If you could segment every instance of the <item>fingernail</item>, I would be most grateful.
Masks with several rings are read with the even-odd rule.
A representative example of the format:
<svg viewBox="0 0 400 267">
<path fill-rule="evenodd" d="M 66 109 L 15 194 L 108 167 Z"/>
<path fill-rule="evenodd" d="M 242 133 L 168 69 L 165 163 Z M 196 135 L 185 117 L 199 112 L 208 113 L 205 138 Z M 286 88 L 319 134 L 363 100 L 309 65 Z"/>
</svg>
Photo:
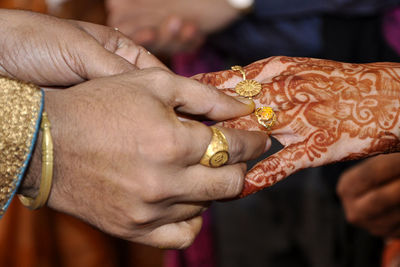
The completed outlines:
<svg viewBox="0 0 400 267">
<path fill-rule="evenodd" d="M 267 139 L 264 151 L 265 154 L 271 147 L 271 143 L 272 144 L 271 140 L 268 136 L 268 139 Z"/>
<path fill-rule="evenodd" d="M 169 22 L 168 27 L 171 33 L 175 33 L 179 32 L 180 29 L 182 25 L 182 22 L 180 18 L 174 17 L 172 18 L 171 18 Z"/>
<path fill-rule="evenodd" d="M 255 106 L 255 104 L 253 100 L 249 98 L 241 97 L 236 97 L 236 99 L 240 102 L 249 106 Z"/>
</svg>

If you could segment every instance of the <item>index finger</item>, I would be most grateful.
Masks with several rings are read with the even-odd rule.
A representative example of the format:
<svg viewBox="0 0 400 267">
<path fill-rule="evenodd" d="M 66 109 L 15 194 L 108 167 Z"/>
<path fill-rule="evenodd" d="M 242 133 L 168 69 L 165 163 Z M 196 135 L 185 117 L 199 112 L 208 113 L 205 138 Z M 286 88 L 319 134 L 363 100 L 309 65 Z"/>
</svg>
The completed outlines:
<svg viewBox="0 0 400 267">
<path fill-rule="evenodd" d="M 271 141 L 268 135 L 262 132 L 256 131 L 250 131 L 217 127 L 224 135 L 228 144 L 229 159 L 227 164 L 233 164 L 250 160 L 255 159 L 268 150 L 271 144 Z M 184 164 L 189 165 L 194 165 L 199 164 L 200 161 L 212 139 L 212 132 L 210 128 L 199 122 L 187 121 L 182 123 L 187 131 L 183 138 L 185 138 L 184 143 L 188 144 L 189 151 L 187 151 Z"/>
<path fill-rule="evenodd" d="M 193 115 L 202 115 L 212 120 L 219 121 L 247 115 L 254 111 L 255 105 L 251 99 L 228 96 L 214 87 L 203 84 L 195 80 L 183 77 L 169 73 L 170 74 L 160 72 L 158 76 L 160 80 L 162 80 L 165 90 L 155 90 L 154 92 L 161 101 L 180 112 Z"/>
</svg>

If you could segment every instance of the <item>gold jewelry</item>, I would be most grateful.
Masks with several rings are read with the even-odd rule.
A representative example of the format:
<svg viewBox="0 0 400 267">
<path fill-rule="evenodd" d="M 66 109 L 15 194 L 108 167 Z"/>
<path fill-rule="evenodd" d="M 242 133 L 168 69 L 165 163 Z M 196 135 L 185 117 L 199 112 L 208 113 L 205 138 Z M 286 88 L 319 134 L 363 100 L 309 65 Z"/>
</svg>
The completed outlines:
<svg viewBox="0 0 400 267">
<path fill-rule="evenodd" d="M 262 89 L 262 85 L 258 82 L 254 80 L 248 80 L 246 79 L 246 75 L 244 69 L 240 66 L 233 66 L 230 68 L 234 71 L 239 71 L 242 75 L 244 80 L 240 82 L 236 85 L 235 90 L 240 96 L 252 98 L 251 97 L 258 95 L 261 91 Z"/>
<path fill-rule="evenodd" d="M 32 210 L 38 209 L 45 205 L 47 201 L 49 196 L 52 183 L 53 169 L 53 144 L 50 130 L 51 126 L 47 116 L 47 112 L 43 112 L 42 117 L 41 125 L 41 129 L 43 133 L 42 142 L 42 172 L 39 190 L 38 195 L 34 198 L 26 197 L 22 195 L 19 195 L 19 198 L 23 205 L 27 207 Z"/>
<path fill-rule="evenodd" d="M 4 215 L 17 189 L 30 156 L 37 129 L 37 125 L 40 117 L 43 100 L 43 94 L 39 87 L 33 84 L 27 83 L 4 77 L 0 75 L 0 170 L 0 218 Z"/>
<path fill-rule="evenodd" d="M 267 128 L 269 130 L 275 123 L 277 119 L 275 113 L 271 107 L 260 107 L 262 108 L 258 108 L 255 110 L 255 114 L 259 123 L 260 124 Z"/>
<path fill-rule="evenodd" d="M 225 164 L 229 159 L 229 148 L 228 143 L 224 134 L 217 128 L 212 126 L 211 128 L 212 132 L 212 138 L 208 146 L 206 151 L 200 160 L 200 164 L 210 167 L 215 167 L 213 168 L 219 167 Z"/>
</svg>

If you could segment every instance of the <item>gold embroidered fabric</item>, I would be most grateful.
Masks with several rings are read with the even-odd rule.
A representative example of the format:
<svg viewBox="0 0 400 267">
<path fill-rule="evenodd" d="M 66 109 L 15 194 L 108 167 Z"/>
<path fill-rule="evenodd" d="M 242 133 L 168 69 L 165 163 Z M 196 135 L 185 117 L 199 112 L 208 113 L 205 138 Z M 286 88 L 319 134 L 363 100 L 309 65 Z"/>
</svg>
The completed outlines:
<svg viewBox="0 0 400 267">
<path fill-rule="evenodd" d="M 32 84 L 28 84 L 0 76 L 0 218 L 4 213 L 10 200 L 14 194 L 28 162 L 29 156 L 31 152 L 33 140 L 37 130 L 37 126 L 40 115 L 42 102 L 42 93 L 39 87 Z"/>
</svg>

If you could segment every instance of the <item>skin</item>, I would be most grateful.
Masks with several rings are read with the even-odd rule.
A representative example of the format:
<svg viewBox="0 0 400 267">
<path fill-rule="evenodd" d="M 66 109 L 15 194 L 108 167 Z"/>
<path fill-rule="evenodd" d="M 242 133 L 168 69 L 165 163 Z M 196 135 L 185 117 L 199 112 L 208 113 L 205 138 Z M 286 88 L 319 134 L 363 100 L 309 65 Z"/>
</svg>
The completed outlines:
<svg viewBox="0 0 400 267">
<path fill-rule="evenodd" d="M 0 34 L 4 37 L 0 39 L 0 74 L 44 86 L 64 86 L 73 85 L 91 79 L 108 76 L 143 68 L 156 67 L 167 69 L 160 61 L 146 51 L 143 47 L 135 45 L 129 38 L 112 28 L 84 22 L 69 20 L 65 20 L 37 13 L 22 11 L 0 9 Z"/>
<path fill-rule="evenodd" d="M 138 47 L 118 32 L 102 26 L 58 19 L 43 15 L 27 12 L 1 10 L 1 70 L 2 74 L 48 86 L 63 86 L 79 83 L 64 90 L 46 91 L 44 108 L 52 125 L 51 132 L 54 144 L 54 171 L 52 188 L 47 205 L 53 209 L 75 216 L 112 235 L 132 241 L 164 248 L 184 248 L 190 245 L 201 228 L 201 213 L 210 205 L 211 201 L 236 197 L 242 190 L 246 168 L 244 162 L 263 153 L 270 145 L 268 137 L 262 133 L 222 128 L 230 147 L 230 158 L 228 165 L 214 169 L 200 165 L 199 162 L 211 139 L 212 131 L 202 123 L 190 118 L 197 117 L 218 121 L 246 115 L 254 111 L 254 103 L 249 100 L 232 98 L 215 89 L 193 80 L 174 75 L 143 49 Z M 41 135 L 39 134 L 29 167 L 18 192 L 31 198 L 36 195 L 40 184 L 41 162 Z M 186 120 L 179 119 L 178 114 L 185 114 Z"/>
<path fill-rule="evenodd" d="M 188 0 L 107 0 L 106 3 L 108 11 L 108 24 L 118 28 L 130 37 L 137 43 L 143 45 L 151 51 L 168 56 L 177 52 L 193 50 L 201 45 L 206 35 L 213 32 L 220 30 L 227 26 L 239 17 L 239 12 L 230 6 L 226 0 L 204 0 L 200 1 Z"/>
<path fill-rule="evenodd" d="M 339 161 L 357 159 L 382 153 L 396 152 L 400 150 L 399 138 L 400 134 L 400 63 L 349 64 L 325 60 L 306 58 L 272 57 L 252 64 L 246 67 L 247 78 L 256 80 L 262 83 L 262 92 L 253 98 L 257 106 L 271 106 L 277 114 L 277 121 L 270 131 L 271 135 L 284 145 L 284 149 L 257 164 L 247 175 L 242 197 L 272 185 L 293 173 L 304 168 L 319 166 Z M 230 95 L 237 95 L 232 88 L 242 79 L 240 73 L 228 70 L 220 72 L 200 75 L 196 78 L 204 83 L 214 85 Z M 266 128 L 258 124 L 256 117 L 255 114 L 225 122 L 221 125 L 227 127 L 268 132 Z"/>
<path fill-rule="evenodd" d="M 267 135 L 260 133 L 223 129 L 230 145 L 230 161 L 228 166 L 213 169 L 198 164 L 211 138 L 211 130 L 200 122 L 192 120 L 179 121 L 175 111 L 196 115 L 202 115 L 211 120 L 223 120 L 248 113 L 253 108 L 193 80 L 180 77 L 160 69 L 146 69 L 107 78 L 97 79 L 66 89 L 46 93 L 46 110 L 52 123 L 52 134 L 54 141 L 55 172 L 48 207 L 73 215 L 97 227 L 105 232 L 124 239 L 163 248 L 184 248 L 191 244 L 201 227 L 201 213 L 207 209 L 211 201 L 236 197 L 242 189 L 246 167 L 244 162 L 261 154 L 266 149 Z M 40 146 L 36 146 L 31 166 L 21 190 L 27 196 L 37 191 L 40 171 Z"/>
<path fill-rule="evenodd" d="M 394 153 L 389 155 L 383 155 L 368 159 L 345 172 L 341 177 L 338 184 L 337 189 L 338 194 L 342 202 L 348 221 L 356 225 L 365 229 L 371 233 L 378 236 L 393 238 L 400 238 L 400 198 L 398 193 L 400 189 L 400 153 Z"/>
</svg>

